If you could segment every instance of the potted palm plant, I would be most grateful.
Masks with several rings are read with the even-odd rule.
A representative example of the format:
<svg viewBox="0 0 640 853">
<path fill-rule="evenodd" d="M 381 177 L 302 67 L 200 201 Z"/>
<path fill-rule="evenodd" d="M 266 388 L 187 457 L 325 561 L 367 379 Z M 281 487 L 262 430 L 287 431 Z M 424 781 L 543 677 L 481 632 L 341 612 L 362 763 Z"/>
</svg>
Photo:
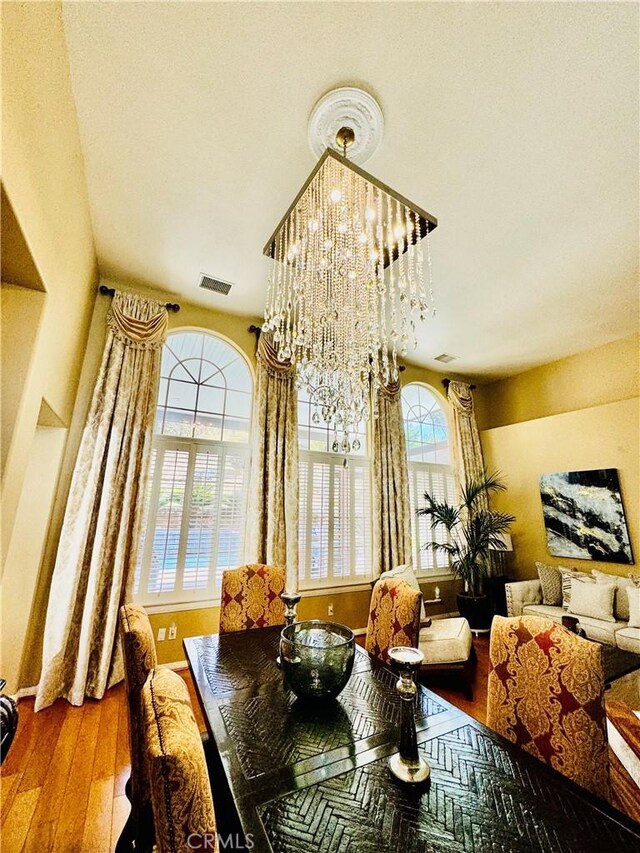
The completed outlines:
<svg viewBox="0 0 640 853">
<path fill-rule="evenodd" d="M 507 489 L 497 473 L 484 472 L 478 479 L 469 481 L 461 492 L 461 502 L 457 506 L 437 501 L 426 491 L 424 497 L 427 504 L 417 510 L 417 514 L 430 517 L 432 529 L 442 526 L 447 532 L 449 541 L 425 543 L 424 548 L 447 553 L 453 573 L 464 582 L 464 591 L 456 595 L 459 613 L 466 618 L 473 630 L 483 630 L 489 628 L 492 615 L 487 597 L 482 590 L 482 582 L 490 570 L 490 551 L 495 550 L 504 550 L 506 546 L 503 537 L 515 519 L 512 515 L 487 509 L 490 494 Z"/>
</svg>

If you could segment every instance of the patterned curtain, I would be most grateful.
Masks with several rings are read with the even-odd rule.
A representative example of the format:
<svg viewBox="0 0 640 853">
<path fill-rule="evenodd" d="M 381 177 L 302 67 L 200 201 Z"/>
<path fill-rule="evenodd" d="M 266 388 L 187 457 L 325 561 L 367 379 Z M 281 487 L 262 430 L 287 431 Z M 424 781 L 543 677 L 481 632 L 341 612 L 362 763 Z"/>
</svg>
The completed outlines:
<svg viewBox="0 0 640 853">
<path fill-rule="evenodd" d="M 297 592 L 298 578 L 298 466 L 297 399 L 294 368 L 290 362 L 279 362 L 270 334 L 261 334 L 257 350 L 257 375 L 251 473 L 249 491 L 249 507 L 247 517 L 247 562 L 280 566 L 286 566 L 287 576 L 286 588 L 288 592 Z"/>
<path fill-rule="evenodd" d="M 373 574 L 374 578 L 384 572 L 411 561 L 411 535 L 408 470 L 401 402 L 400 384 L 399 380 L 377 391 L 378 416 L 373 423 L 373 553 L 374 557 Z"/>
<path fill-rule="evenodd" d="M 62 696 L 75 705 L 81 705 L 85 697 L 101 698 L 106 689 L 123 678 L 121 651 L 116 639 L 119 607 L 130 599 L 151 446 L 162 346 L 166 338 L 168 318 L 165 306 L 132 294 L 116 293 L 107 318 L 107 337 L 100 370 L 77 457 L 61 533 L 49 597 L 43 649 L 43 665 L 35 706 L 37 711 Z"/>
<path fill-rule="evenodd" d="M 454 472 L 458 488 L 464 487 L 471 479 L 476 480 L 484 474 L 484 463 L 479 434 L 475 417 L 472 392 L 470 386 L 466 383 L 455 381 L 450 381 L 448 386 L 447 395 L 452 411 Z"/>
<path fill-rule="evenodd" d="M 448 385 L 447 394 L 452 412 L 454 473 L 458 492 L 471 480 L 476 480 L 482 476 L 485 470 L 482 449 L 474 411 L 473 395 L 469 384 L 451 380 Z M 493 554 L 489 554 L 489 575 L 499 573 L 499 565 Z M 479 496 L 477 503 L 478 508 L 489 509 L 489 502 L 486 493 Z"/>
</svg>

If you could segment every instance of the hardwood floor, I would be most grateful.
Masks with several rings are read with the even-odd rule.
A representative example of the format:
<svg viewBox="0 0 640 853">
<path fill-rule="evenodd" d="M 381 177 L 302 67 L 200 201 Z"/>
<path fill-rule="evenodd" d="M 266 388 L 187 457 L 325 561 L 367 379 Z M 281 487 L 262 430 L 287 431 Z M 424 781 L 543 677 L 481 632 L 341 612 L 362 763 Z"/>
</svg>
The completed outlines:
<svg viewBox="0 0 640 853">
<path fill-rule="evenodd" d="M 129 806 L 124 789 L 129 773 L 129 753 L 127 711 L 123 685 L 111 689 L 101 702 L 88 700 L 80 709 L 61 701 L 35 715 L 32 699 L 19 702 L 20 721 L 16 738 L 2 769 L 2 846 L 5 851 L 112 851 L 129 812 Z"/>
<path fill-rule="evenodd" d="M 1 835 L 3 853 L 45 853 L 50 850 L 59 853 L 101 853 L 112 850 L 129 813 L 129 804 L 125 794 L 125 785 L 129 775 L 129 754 L 126 700 L 123 685 L 112 688 L 101 702 L 88 700 L 80 709 L 61 701 L 35 715 L 32 699 L 19 702 L 20 721 L 15 741 L 2 768 L 1 795 L 2 828 Z M 480 638 L 474 641 L 477 657 L 473 686 L 473 700 L 465 699 L 456 680 L 444 675 L 432 676 L 427 684 L 431 689 L 482 722 L 486 722 L 486 689 L 488 669 L 488 639 Z M 205 728 L 188 671 L 181 671 L 190 689 L 197 721 L 203 732 Z M 628 792 L 617 803 L 634 816 L 639 802 L 630 800 Z"/>
</svg>

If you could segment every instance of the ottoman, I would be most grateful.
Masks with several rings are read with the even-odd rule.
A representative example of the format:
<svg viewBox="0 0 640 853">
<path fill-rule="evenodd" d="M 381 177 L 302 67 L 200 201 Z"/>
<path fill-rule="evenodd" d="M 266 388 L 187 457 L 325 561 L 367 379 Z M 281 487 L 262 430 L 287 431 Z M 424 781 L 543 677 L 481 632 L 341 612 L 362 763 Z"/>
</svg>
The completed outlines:
<svg viewBox="0 0 640 853">
<path fill-rule="evenodd" d="M 424 662 L 421 668 L 421 673 L 452 671 L 460 673 L 463 678 L 464 692 L 468 699 L 472 699 L 472 671 L 475 655 L 472 644 L 472 637 L 470 628 L 466 619 L 462 617 L 433 619 L 430 625 L 421 629 L 419 636 L 419 647 L 424 656 Z"/>
</svg>

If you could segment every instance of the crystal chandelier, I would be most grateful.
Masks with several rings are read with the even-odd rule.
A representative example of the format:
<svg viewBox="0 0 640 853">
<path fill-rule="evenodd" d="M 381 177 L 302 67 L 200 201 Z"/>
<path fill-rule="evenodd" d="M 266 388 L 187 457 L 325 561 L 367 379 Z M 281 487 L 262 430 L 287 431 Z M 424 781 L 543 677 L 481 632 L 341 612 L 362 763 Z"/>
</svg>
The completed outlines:
<svg viewBox="0 0 640 853">
<path fill-rule="evenodd" d="M 417 344 L 415 322 L 434 312 L 429 236 L 438 221 L 347 159 L 347 148 L 354 138 L 351 128 L 342 128 L 336 137 L 344 155 L 327 148 L 263 250 L 274 261 L 268 284 L 263 332 L 272 332 L 278 359 L 296 364 L 298 386 L 306 389 L 313 404 L 313 423 L 325 422 L 334 431 L 333 451 L 347 453 L 360 447 L 356 427 L 368 419 L 370 406 L 376 417 L 377 389 L 398 377 L 397 359 Z"/>
</svg>

